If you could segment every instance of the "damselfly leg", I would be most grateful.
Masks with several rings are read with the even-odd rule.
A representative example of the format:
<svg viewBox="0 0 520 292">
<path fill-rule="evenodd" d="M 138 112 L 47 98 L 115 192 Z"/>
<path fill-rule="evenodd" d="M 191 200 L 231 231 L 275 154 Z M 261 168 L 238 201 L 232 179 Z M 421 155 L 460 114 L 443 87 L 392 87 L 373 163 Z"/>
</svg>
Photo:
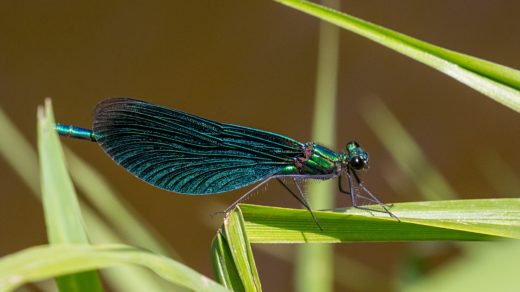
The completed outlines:
<svg viewBox="0 0 520 292">
<path fill-rule="evenodd" d="M 323 229 L 319 223 L 311 208 L 307 201 L 299 184 L 299 183 L 296 178 L 293 178 L 294 185 L 296 186 L 297 192 L 298 194 L 295 193 L 284 183 L 282 179 L 278 178 L 277 179 L 287 191 L 303 205 L 310 213 L 313 218 L 313 219 L 320 230 L 323 231 Z"/>
<path fill-rule="evenodd" d="M 359 178 L 356 172 L 352 170 L 352 175 L 349 171 L 345 172 L 349 185 L 349 189 L 348 191 L 343 188 L 341 177 L 339 177 L 339 186 L 340 192 L 350 195 L 352 202 L 352 206 L 356 208 L 374 212 L 385 213 L 394 218 L 400 222 L 399 218 L 392 213 L 388 208 L 392 207 L 383 203 L 366 188 Z M 380 206 L 384 210 L 380 210 L 368 207 L 363 206 L 358 204 L 357 198 L 362 198 L 366 200 L 374 203 Z M 352 177 L 353 175 L 357 185 L 368 197 L 358 193 L 355 188 Z"/>
<path fill-rule="evenodd" d="M 320 230 L 323 231 L 323 229 L 319 223 L 309 204 L 305 198 L 303 191 L 300 185 L 300 181 L 311 177 L 307 175 L 274 175 L 261 182 L 247 192 L 238 199 L 222 212 L 216 212 L 221 213 L 228 214 L 240 203 L 246 200 L 257 190 L 263 185 L 270 181 L 274 179 L 278 180 L 286 190 L 306 208 L 310 213 L 314 221 Z M 295 192 L 284 183 L 283 178 L 291 178 L 296 188 L 297 192 Z M 331 177 L 327 176 L 320 179 L 327 179 Z"/>
</svg>

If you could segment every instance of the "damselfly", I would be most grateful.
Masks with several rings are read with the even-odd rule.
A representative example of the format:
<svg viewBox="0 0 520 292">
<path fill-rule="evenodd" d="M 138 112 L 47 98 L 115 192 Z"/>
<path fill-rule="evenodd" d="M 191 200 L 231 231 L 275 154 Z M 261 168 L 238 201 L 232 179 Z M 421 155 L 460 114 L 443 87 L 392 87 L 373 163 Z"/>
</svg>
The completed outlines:
<svg viewBox="0 0 520 292">
<path fill-rule="evenodd" d="M 301 182 L 307 179 L 325 180 L 338 177 L 340 192 L 350 195 L 353 207 L 378 212 L 384 212 L 397 219 L 395 215 L 365 187 L 357 173 L 367 167 L 369 157 L 366 151 L 355 141 L 347 142 L 345 152 L 337 153 L 314 142 L 302 143 L 279 134 L 242 126 L 220 123 L 172 109 L 138 100 L 126 98 L 114 98 L 103 101 L 96 106 L 91 130 L 57 123 L 55 127 L 58 133 L 63 136 L 94 141 L 118 164 L 140 179 L 158 188 L 183 194 L 204 195 L 223 193 L 258 183 L 223 212 L 227 213 L 268 181 L 276 180 L 309 211 L 317 225 L 321 228 L 302 191 Z M 358 204 L 358 197 L 379 205 L 381 209 L 369 208 Z M 343 175 L 348 180 L 348 189 L 343 186 L 342 179 Z M 287 182 L 293 182 L 296 192 L 288 186 Z"/>
</svg>

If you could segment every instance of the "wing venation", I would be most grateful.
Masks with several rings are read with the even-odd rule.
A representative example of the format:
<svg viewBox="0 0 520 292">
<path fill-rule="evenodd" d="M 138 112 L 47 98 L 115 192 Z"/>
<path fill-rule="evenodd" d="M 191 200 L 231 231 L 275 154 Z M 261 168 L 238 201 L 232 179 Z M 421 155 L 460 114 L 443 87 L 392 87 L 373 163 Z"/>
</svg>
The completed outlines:
<svg viewBox="0 0 520 292">
<path fill-rule="evenodd" d="M 294 158 L 300 155 L 303 144 L 281 135 L 242 126 L 223 124 L 168 108 L 129 98 L 116 98 L 106 100 L 97 105 L 94 115 L 93 129 L 96 139 L 106 153 L 117 163 L 139 178 L 159 188 L 185 194 L 209 194 L 226 192 L 252 184 L 279 172 L 288 165 L 293 164 Z"/>
</svg>

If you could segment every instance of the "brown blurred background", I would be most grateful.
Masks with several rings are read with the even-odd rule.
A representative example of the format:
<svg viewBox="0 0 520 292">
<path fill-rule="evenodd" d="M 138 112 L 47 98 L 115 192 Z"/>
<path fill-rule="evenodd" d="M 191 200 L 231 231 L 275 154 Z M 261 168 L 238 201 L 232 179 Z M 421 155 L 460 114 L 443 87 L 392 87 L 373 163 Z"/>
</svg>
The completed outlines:
<svg viewBox="0 0 520 292">
<path fill-rule="evenodd" d="M 46 97 L 52 97 L 57 121 L 90 127 L 91 111 L 97 102 L 107 97 L 122 96 L 140 98 L 219 121 L 244 125 L 280 133 L 302 141 L 309 141 L 315 88 L 318 30 L 318 20 L 271 1 L 84 1 L 2 1 L 0 5 L 0 105 L 33 144 L 36 139 L 36 107 Z M 342 31 L 341 36 L 337 134 L 339 145 L 328 145 L 339 151 L 349 139 L 357 139 L 371 154 L 371 169 L 365 176 L 366 184 L 386 202 L 421 200 L 414 185 L 402 179 L 404 193 L 396 193 L 383 178 L 383 170 L 399 172 L 397 165 L 360 116 L 360 108 L 372 95 L 381 98 L 418 142 L 430 160 L 439 168 L 462 198 L 480 198 L 510 196 L 519 193 L 514 189 L 498 192 L 486 178 L 478 160 L 495 151 L 515 172 L 519 173 L 520 115 L 432 69 L 346 31 Z M 441 46 L 520 69 L 520 26 L 518 22 L 519 1 L 343 1 L 342 10 L 356 16 Z M 210 242 L 222 218 L 209 215 L 235 200 L 243 190 L 217 196 L 195 197 L 172 194 L 147 185 L 114 164 L 96 144 L 69 140 L 63 142 L 95 166 L 142 216 L 169 240 L 190 267 L 211 276 Z M 0 256 L 47 241 L 41 204 L 4 161 L 0 159 L 0 235 Z M 356 244 L 336 246 L 337 252 L 352 256 L 386 273 L 395 273 L 407 244 Z M 256 250 L 256 258 L 265 291 L 292 289 L 292 265 Z M 254 198 L 253 203 L 298 207 L 297 203 L 274 184 L 263 194 Z M 338 198 L 337 207 L 349 204 L 348 199 Z"/>
</svg>

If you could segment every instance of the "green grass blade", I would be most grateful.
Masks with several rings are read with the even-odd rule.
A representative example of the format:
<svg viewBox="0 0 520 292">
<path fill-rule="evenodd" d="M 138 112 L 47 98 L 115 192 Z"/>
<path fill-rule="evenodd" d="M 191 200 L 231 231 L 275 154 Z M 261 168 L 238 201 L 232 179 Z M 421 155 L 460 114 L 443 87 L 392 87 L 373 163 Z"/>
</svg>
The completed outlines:
<svg viewBox="0 0 520 292">
<path fill-rule="evenodd" d="M 336 146 L 336 117 L 337 81 L 339 58 L 339 39 L 340 31 L 338 27 L 321 21 L 319 33 L 316 89 L 314 106 L 312 134 L 312 141 L 319 141 L 325 145 Z M 303 245 L 298 247 L 295 270 L 295 285 L 298 291 L 332 291 L 333 283 L 333 251 L 331 245 Z M 329 209 L 333 207 L 335 191 L 337 187 L 332 181 L 318 184 L 310 184 L 308 190 L 308 198 L 312 207 L 316 209 Z M 339 0 L 327 0 L 321 1 L 332 7 L 339 7 Z"/>
<path fill-rule="evenodd" d="M 389 291 L 392 286 L 390 276 L 365 264 L 362 259 L 356 259 L 337 253 L 333 255 L 333 262 L 334 266 L 332 270 L 333 274 L 332 278 L 341 291 L 348 291 L 352 290 L 359 291 Z M 266 254 L 284 262 L 289 265 L 294 264 L 294 245 L 278 245 L 258 244 L 254 246 L 254 250 Z M 202 216 L 206 215 L 213 210 L 223 210 L 228 206 L 213 202 L 208 202 L 206 206 L 207 210 L 202 209 L 198 210 Z M 225 261 L 233 261 L 222 256 L 223 252 L 219 251 L 219 256 L 215 255 L 216 244 L 217 237 L 214 237 L 212 245 L 213 265 L 217 257 L 221 263 L 217 263 L 222 266 Z M 204 222 L 208 228 L 215 228 L 214 221 L 207 216 Z M 222 276 L 217 274 L 217 269 L 214 267 L 215 274 L 217 279 Z M 224 286 L 224 280 L 218 280 Z M 225 268 L 218 267 L 218 269 L 225 270 Z"/>
<path fill-rule="evenodd" d="M 360 241 L 364 242 L 377 241 L 413 241 L 436 240 L 457 240 L 464 241 L 491 240 L 501 238 L 511 238 L 520 239 L 520 199 L 481 199 L 471 200 L 438 201 L 394 204 L 391 210 L 402 222 L 397 221 L 386 214 L 355 209 L 338 209 L 331 211 L 314 211 L 325 231 L 318 229 L 307 211 L 251 205 L 241 205 L 242 211 L 249 240 L 253 243 L 302 243 L 321 242 L 334 243 Z"/>
<path fill-rule="evenodd" d="M 224 222 L 223 233 L 228 245 L 237 271 L 244 287 L 245 291 L 261 291 L 261 285 L 248 237 L 246 231 L 240 208 L 235 208 L 226 218 Z"/>
<path fill-rule="evenodd" d="M 76 194 L 65 165 L 64 156 L 59 142 L 57 133 L 54 129 L 54 117 L 49 99 L 45 103 L 45 108 L 38 108 L 38 145 L 40 157 L 41 183 L 42 196 L 48 237 L 50 244 L 62 244 L 67 243 L 88 244 L 88 239 L 84 228 L 84 224 Z M 91 271 L 70 275 L 65 275 L 57 279 L 58 288 L 62 291 L 102 291 L 100 279 L 95 271 Z"/>
<path fill-rule="evenodd" d="M 0 109 L 0 136 L 5 138 L 0 140 L 0 154 L 13 168 L 36 197 L 40 200 L 39 172 L 38 157 L 35 150 L 14 125 L 4 112 Z M 111 287 L 120 291 L 133 291 L 137 292 L 144 291 L 155 291 L 166 290 L 157 279 L 157 277 L 147 270 L 126 268 L 122 269 L 120 268 L 101 272 Z M 87 205 L 80 202 L 81 207 L 86 223 L 89 237 L 93 242 L 102 243 L 110 242 L 115 243 L 124 242 L 113 230 Z"/>
<path fill-rule="evenodd" d="M 123 264 L 130 264 L 150 269 L 163 278 L 177 285 L 196 291 L 227 291 L 223 286 L 187 267 L 169 258 L 129 246 L 117 244 L 108 244 L 95 246 L 81 245 L 56 245 L 33 247 L 11 255 L 0 258 L 0 291 L 11 290 L 29 282 L 38 281 L 52 277 L 89 270 L 105 268 Z"/>
<path fill-rule="evenodd" d="M 425 64 L 453 78 L 504 105 L 520 113 L 520 71 L 488 61 L 442 48 L 360 19 L 307 1 L 299 0 L 274 0 L 276 1 L 344 28 L 378 43 Z"/>
<path fill-rule="evenodd" d="M 70 179 L 65 165 L 64 156 L 57 134 L 54 129 L 54 120 L 50 102 L 47 100 L 45 104 L 45 114 L 42 108 L 39 108 L 38 115 L 39 126 L 38 128 L 41 180 L 41 186 L 45 211 L 45 216 L 49 240 L 50 244 L 75 243 L 88 243 L 88 239 L 84 229 L 84 225 L 79 204 L 74 188 Z"/>
<path fill-rule="evenodd" d="M 222 235 L 219 231 L 212 242 L 212 263 L 215 276 L 219 283 L 223 285 L 227 288 L 233 291 L 245 291 L 244 287 L 236 266 L 233 260 L 233 256 L 226 239 Z"/>
</svg>

